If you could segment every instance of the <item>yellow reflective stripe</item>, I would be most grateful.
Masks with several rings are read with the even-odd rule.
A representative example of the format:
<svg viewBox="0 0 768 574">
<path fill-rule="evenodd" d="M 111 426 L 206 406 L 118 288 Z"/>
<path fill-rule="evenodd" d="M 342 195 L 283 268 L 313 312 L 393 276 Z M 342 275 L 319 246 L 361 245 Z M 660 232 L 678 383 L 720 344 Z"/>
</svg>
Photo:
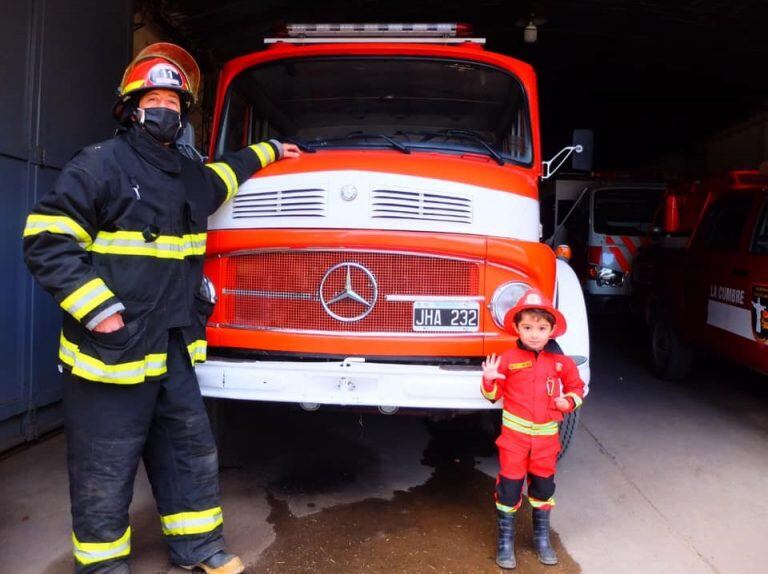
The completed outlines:
<svg viewBox="0 0 768 574">
<path fill-rule="evenodd" d="M 188 345 L 187 348 L 191 362 L 193 364 L 201 362 L 205 362 L 207 355 L 207 340 L 196 340 Z"/>
<path fill-rule="evenodd" d="M 506 427 L 521 433 L 533 436 L 548 436 L 557 434 L 559 431 L 557 423 L 553 421 L 548 423 L 534 423 L 525 419 L 512 414 L 505 410 L 503 412 L 503 425 Z"/>
<path fill-rule="evenodd" d="M 74 549 L 74 555 L 78 563 L 83 565 L 87 565 L 102 561 L 115 559 L 129 555 L 131 549 L 130 544 L 131 530 L 129 526 L 123 535 L 118 539 L 112 542 L 80 542 L 73 531 L 72 538 Z"/>
<path fill-rule="evenodd" d="M 230 200 L 235 194 L 238 188 L 237 178 L 233 170 L 228 164 L 221 162 L 206 164 L 206 166 L 215 172 L 223 182 L 227 190 L 226 201 Z"/>
<path fill-rule="evenodd" d="M 101 278 L 96 278 L 81 286 L 65 298 L 60 305 L 63 309 L 71 314 L 78 320 L 82 319 L 86 315 L 105 301 L 114 296 Z"/>
<path fill-rule="evenodd" d="M 250 145 L 249 147 L 257 156 L 260 162 L 262 168 L 271 163 L 268 158 L 268 156 L 263 149 L 260 144 Z"/>
<path fill-rule="evenodd" d="M 498 391 L 498 387 L 495 382 L 491 391 L 487 391 L 484 384 L 481 383 L 481 391 L 484 397 L 489 400 L 496 400 L 496 396 Z"/>
<path fill-rule="evenodd" d="M 195 512 L 184 512 L 165 516 L 161 516 L 161 522 L 163 534 L 173 536 L 199 534 L 210 532 L 212 531 L 223 523 L 223 516 L 221 507 L 216 507 L 208 510 Z"/>
<path fill-rule="evenodd" d="M 274 163 L 272 162 L 276 161 L 276 156 L 275 151 L 272 145 L 266 142 L 264 142 L 258 145 L 263 146 L 263 148 L 267 150 L 267 153 L 269 157 L 269 163 Z"/>
<path fill-rule="evenodd" d="M 518 505 L 514 506 L 508 506 L 504 505 L 499 502 L 496 502 L 496 508 L 500 511 L 505 513 L 510 514 L 517 512 L 519 508 L 520 504 L 518 502 Z"/>
<path fill-rule="evenodd" d="M 532 361 L 524 361 L 526 362 L 513 363 L 508 365 L 508 369 L 511 370 L 517 370 L 525 368 L 532 367 L 533 365 Z"/>
<path fill-rule="evenodd" d="M 274 148 L 267 142 L 263 142 L 250 147 L 256 152 L 259 157 L 262 167 L 274 162 L 276 159 Z"/>
<path fill-rule="evenodd" d="M 144 87 L 145 80 L 141 79 L 143 80 L 138 80 L 130 83 L 125 86 L 120 95 L 125 94 L 137 89 Z"/>
<path fill-rule="evenodd" d="M 80 351 L 78 346 L 66 339 L 62 332 L 60 339 L 59 359 L 65 364 L 71 367 L 73 375 L 92 381 L 116 384 L 135 384 L 143 382 L 147 376 L 161 376 L 167 372 L 167 353 L 147 354 L 143 360 L 115 364 L 113 365 L 106 364 L 100 360 L 85 354 Z"/>
<path fill-rule="evenodd" d="M 544 506 L 549 506 L 551 507 L 556 505 L 554 497 L 550 497 L 549 499 L 545 500 L 541 500 L 528 496 L 529 502 L 532 508 L 540 508 Z"/>
<path fill-rule="evenodd" d="M 23 237 L 35 235 L 44 232 L 67 235 L 71 236 L 79 242 L 82 246 L 88 246 L 91 242 L 91 237 L 76 221 L 69 217 L 61 215 L 45 215 L 32 213 L 28 216 L 25 228 L 23 232 Z"/>
<path fill-rule="evenodd" d="M 574 401 L 574 408 L 578 408 L 582 405 L 583 401 L 583 400 L 580 396 L 575 393 L 571 392 L 569 392 L 562 395 L 565 397 L 571 397 Z"/>
<path fill-rule="evenodd" d="M 180 237 L 161 235 L 151 242 L 146 242 L 142 233 L 135 231 L 124 231 L 110 232 L 100 231 L 97 235 L 89 250 L 96 253 L 117 255 L 144 256 L 166 259 L 184 259 L 185 257 L 205 255 L 207 233 L 187 234 Z"/>
</svg>

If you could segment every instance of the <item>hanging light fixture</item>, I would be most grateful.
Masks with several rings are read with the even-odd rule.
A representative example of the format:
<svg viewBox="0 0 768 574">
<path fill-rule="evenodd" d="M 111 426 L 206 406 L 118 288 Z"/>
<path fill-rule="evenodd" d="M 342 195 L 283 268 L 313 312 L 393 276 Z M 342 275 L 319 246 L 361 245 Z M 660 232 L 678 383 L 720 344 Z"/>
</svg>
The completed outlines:
<svg viewBox="0 0 768 574">
<path fill-rule="evenodd" d="M 538 29 L 532 17 L 528 22 L 523 31 L 523 39 L 525 43 L 535 43 L 537 39 L 538 35 Z"/>
</svg>

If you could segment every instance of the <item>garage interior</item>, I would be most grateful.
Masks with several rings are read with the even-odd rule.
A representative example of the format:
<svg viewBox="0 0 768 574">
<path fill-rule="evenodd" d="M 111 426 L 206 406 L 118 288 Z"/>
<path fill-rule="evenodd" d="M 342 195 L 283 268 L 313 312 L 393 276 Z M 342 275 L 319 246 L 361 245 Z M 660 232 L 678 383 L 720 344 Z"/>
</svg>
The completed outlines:
<svg viewBox="0 0 768 574">
<path fill-rule="evenodd" d="M 651 181 L 675 182 L 735 170 L 765 169 L 768 158 L 768 41 L 765 34 L 768 4 L 757 0 L 685 0 L 680 2 L 613 0 L 514 2 L 340 2 L 310 3 L 178 0 L 58 1 L 35 0 L 9 8 L 0 30 L 0 60 L 9 77 L 0 102 L 8 112 L 0 122 L 0 176 L 4 185 L 0 256 L 9 271 L 6 296 L 0 303 L 1 342 L 11 360 L 0 376 L 0 504 L 10 513 L 0 532 L 0 553 L 17 574 L 57 574 L 70 571 L 66 465 L 60 413 L 61 387 L 55 363 L 60 309 L 33 282 L 21 259 L 21 236 L 27 211 L 50 187 L 64 164 L 81 146 L 110 137 L 114 129 L 109 112 L 122 69 L 132 55 L 154 41 L 176 42 L 194 54 L 205 74 L 200 105 L 192 118 L 200 151 L 207 153 L 218 70 L 232 57 L 264 49 L 263 38 L 289 22 L 468 22 L 490 50 L 532 63 L 538 75 L 544 158 L 549 158 L 570 141 L 574 129 L 594 130 L 594 172 Z M 621 314 L 591 317 L 593 400 L 586 403 L 578 434 L 559 474 L 558 495 L 563 500 L 552 520 L 562 564 L 548 570 L 536 563 L 534 554 L 520 556 L 520 572 L 761 572 L 768 554 L 760 537 L 768 516 L 763 493 L 768 480 L 768 392 L 764 376 L 720 360 L 698 366 L 692 379 L 682 382 L 661 381 L 647 371 L 643 330 Z M 473 419 L 425 421 L 418 417 L 339 411 L 308 413 L 287 406 L 228 405 L 222 477 L 228 538 L 254 572 L 440 572 L 495 573 L 490 495 L 495 471 L 492 445 Z M 135 573 L 176 573 L 164 553 L 148 484 L 140 472 L 133 506 Z"/>
</svg>

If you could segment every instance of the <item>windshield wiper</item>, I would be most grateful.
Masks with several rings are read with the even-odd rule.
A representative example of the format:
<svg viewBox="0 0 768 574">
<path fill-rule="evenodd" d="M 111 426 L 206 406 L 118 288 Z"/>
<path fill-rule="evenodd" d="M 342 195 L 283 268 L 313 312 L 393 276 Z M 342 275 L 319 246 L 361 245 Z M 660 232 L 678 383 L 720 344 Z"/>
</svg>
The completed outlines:
<svg viewBox="0 0 768 574">
<path fill-rule="evenodd" d="M 474 132 L 465 130 L 458 130 L 451 129 L 442 131 L 449 137 L 463 137 L 474 141 L 482 145 L 488 152 L 491 157 L 500 165 L 504 166 L 504 160 L 500 153 L 494 149 L 478 134 Z"/>
<path fill-rule="evenodd" d="M 348 139 L 366 138 L 373 137 L 382 139 L 388 142 L 389 144 L 403 153 L 410 154 L 411 150 L 407 146 L 387 135 L 379 133 L 371 133 L 360 131 L 357 131 L 348 133 L 346 137 Z"/>
<path fill-rule="evenodd" d="M 456 137 L 471 140 L 481 145 L 494 160 L 500 165 L 504 165 L 505 161 L 501 154 L 488 144 L 483 137 L 473 131 L 453 129 L 447 129 L 435 131 L 408 131 L 396 132 L 404 135 L 411 134 L 426 136 L 423 141 L 436 137 Z"/>
</svg>

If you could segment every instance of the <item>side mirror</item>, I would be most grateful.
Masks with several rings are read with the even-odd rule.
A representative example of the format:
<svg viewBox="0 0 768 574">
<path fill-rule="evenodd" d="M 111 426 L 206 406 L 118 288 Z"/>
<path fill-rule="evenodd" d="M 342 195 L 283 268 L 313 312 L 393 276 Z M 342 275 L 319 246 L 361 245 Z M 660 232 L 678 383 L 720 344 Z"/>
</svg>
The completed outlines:
<svg viewBox="0 0 768 574">
<path fill-rule="evenodd" d="M 593 166 L 594 132 L 588 129 L 575 129 L 573 133 L 573 146 L 581 146 L 582 152 L 572 155 L 572 165 L 573 169 L 581 171 L 591 171 Z"/>
</svg>

